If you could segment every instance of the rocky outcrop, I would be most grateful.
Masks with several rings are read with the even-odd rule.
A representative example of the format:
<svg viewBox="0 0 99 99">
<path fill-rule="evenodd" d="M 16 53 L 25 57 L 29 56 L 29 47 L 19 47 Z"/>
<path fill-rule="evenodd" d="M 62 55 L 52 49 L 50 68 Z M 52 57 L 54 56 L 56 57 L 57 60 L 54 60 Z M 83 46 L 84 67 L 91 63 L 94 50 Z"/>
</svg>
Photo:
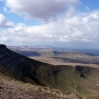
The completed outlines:
<svg viewBox="0 0 99 99">
<path fill-rule="evenodd" d="M 6 48 L 6 45 L 2 44 L 0 44 L 0 48 Z"/>
</svg>

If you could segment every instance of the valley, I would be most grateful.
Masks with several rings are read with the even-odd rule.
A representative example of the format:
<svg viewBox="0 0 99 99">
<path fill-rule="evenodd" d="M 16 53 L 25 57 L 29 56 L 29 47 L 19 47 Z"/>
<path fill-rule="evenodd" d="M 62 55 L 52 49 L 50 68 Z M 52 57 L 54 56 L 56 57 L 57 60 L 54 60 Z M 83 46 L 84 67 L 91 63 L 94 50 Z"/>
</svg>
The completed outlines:
<svg viewBox="0 0 99 99">
<path fill-rule="evenodd" d="M 32 84 L 38 86 L 42 86 L 41 90 L 42 89 L 43 91 L 43 88 L 47 87 L 51 88 L 48 90 L 55 89 L 60 90 L 63 92 L 67 92 L 70 96 L 73 92 L 73 95 L 77 95 L 79 97 L 72 97 L 72 98 L 73 99 L 98 99 L 99 97 L 99 76 L 98 78 L 99 73 L 98 56 L 93 55 L 88 53 L 83 53 L 72 51 L 53 51 L 52 49 L 34 50 L 32 48 L 33 52 L 39 53 L 40 56 L 36 56 L 34 55 L 30 56 L 28 55 L 27 57 L 16 53 L 16 50 L 11 51 L 13 50 L 7 48 L 7 47 L 3 45 L 1 46 L 0 47 L 0 73 L 9 77 L 12 79 L 15 79 L 23 82 Z M 51 97 L 51 99 L 56 99 L 52 97 Z M 21 51 L 22 52 L 23 52 L 22 48 Z M 24 51 L 26 52 L 26 48 Z M 61 99 L 65 99 L 63 98 L 61 97 Z M 67 98 L 67 99 L 71 99 L 71 98 Z"/>
</svg>

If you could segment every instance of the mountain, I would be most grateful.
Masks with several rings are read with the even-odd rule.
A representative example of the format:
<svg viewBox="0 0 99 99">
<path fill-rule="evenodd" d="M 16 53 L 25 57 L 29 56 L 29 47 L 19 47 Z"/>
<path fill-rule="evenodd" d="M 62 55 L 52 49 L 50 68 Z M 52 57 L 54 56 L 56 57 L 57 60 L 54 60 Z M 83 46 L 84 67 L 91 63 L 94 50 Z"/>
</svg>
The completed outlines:
<svg viewBox="0 0 99 99">
<path fill-rule="evenodd" d="M 87 55 L 87 53 L 91 55 L 99 56 L 99 49 L 93 49 L 95 48 L 91 49 L 82 49 L 68 48 L 63 48 L 51 46 L 6 46 L 10 49 L 15 51 L 19 51 L 22 50 L 20 51 L 24 50 L 27 51 L 27 49 L 31 51 L 31 48 L 33 51 L 33 49 L 37 50 L 41 50 L 45 49 L 49 50 L 50 49 L 54 51 L 63 51 L 61 52 L 65 51 L 69 51 L 73 52 L 71 51 L 75 52 L 73 51 L 77 52 L 86 53 Z"/>
<path fill-rule="evenodd" d="M 13 79 L 7 75 L 4 74 L 0 72 L 0 99 L 72 99 L 70 98 L 75 99 L 81 99 L 80 97 L 72 93 L 71 94 L 66 92 L 62 92 L 61 90 L 55 89 L 50 89 L 49 87 L 45 87 L 29 84 L 31 83 L 26 83 L 19 81 L 18 81 L 15 79 Z M 1 67 L 0 69 L 1 71 Z"/>
<path fill-rule="evenodd" d="M 99 76 L 98 78 L 99 73 L 99 69 L 98 65 L 87 66 L 87 65 L 82 66 L 78 65 L 75 66 L 69 65 L 62 66 L 62 65 L 55 66 L 50 64 L 40 62 L 36 60 L 30 59 L 26 57 L 16 53 L 10 50 L 4 45 L 0 45 L 0 72 L 5 75 L 18 80 L 21 81 L 37 85 L 46 86 L 64 91 L 65 91 L 68 93 L 73 93 L 77 95 L 82 97 L 86 97 L 88 99 L 98 99 L 99 97 Z M 67 99 L 71 99 L 71 98 L 67 98 Z M 80 99 L 81 98 L 76 98 L 78 99 Z M 74 98 L 72 98 L 72 99 L 76 99 Z"/>
<path fill-rule="evenodd" d="M 91 64 L 99 64 L 99 57 L 94 55 L 95 54 L 88 53 L 91 51 L 89 50 L 90 51 L 86 53 L 84 52 L 75 51 L 69 50 L 54 50 L 49 48 L 49 49 L 44 48 L 40 49 L 38 48 L 24 47 L 8 47 L 15 52 L 16 52 L 25 56 L 28 57 L 32 58 L 33 57 L 35 59 L 39 59 L 39 62 L 41 58 L 42 63 L 43 62 L 45 61 L 42 61 L 42 58 L 43 60 L 46 56 L 46 59 L 51 58 L 52 61 L 52 57 L 54 60 L 58 60 L 62 62 L 76 63 Z"/>
</svg>

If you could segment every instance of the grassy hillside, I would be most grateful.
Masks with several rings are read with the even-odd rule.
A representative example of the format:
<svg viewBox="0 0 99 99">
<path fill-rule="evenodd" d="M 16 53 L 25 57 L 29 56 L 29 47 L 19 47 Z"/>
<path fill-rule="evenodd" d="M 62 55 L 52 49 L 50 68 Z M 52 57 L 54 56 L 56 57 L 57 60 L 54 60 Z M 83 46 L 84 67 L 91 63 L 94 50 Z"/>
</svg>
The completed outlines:
<svg viewBox="0 0 99 99">
<path fill-rule="evenodd" d="M 89 99 L 97 99 L 98 96 L 99 98 L 98 88 L 97 84 L 98 86 L 99 79 L 97 75 L 99 75 L 99 69 L 95 68 L 85 67 L 76 66 L 78 67 L 67 66 L 63 66 L 53 67 L 47 68 L 49 67 L 45 66 L 41 65 L 43 66 L 39 66 L 34 70 L 36 71 L 32 74 L 39 80 L 39 84 L 44 86 L 48 86 L 52 88 L 53 88 L 53 87 L 61 90 L 66 91 L 70 93 L 72 92 L 78 95 L 87 97 Z"/>
<path fill-rule="evenodd" d="M 69 93 L 74 93 L 80 96 L 85 97 L 89 99 L 98 99 L 99 97 L 99 76 L 98 78 L 99 72 L 99 67 L 95 66 L 92 67 L 88 66 L 68 66 L 70 65 L 64 66 L 55 66 L 45 63 L 40 62 L 35 60 L 30 59 L 16 53 L 6 48 L 2 48 L 0 51 L 0 65 L 1 63 L 0 69 L 3 73 L 19 80 L 33 84 L 44 86 L 49 86 L 47 87 L 59 89 L 63 91 L 65 91 Z"/>
<path fill-rule="evenodd" d="M 29 83 L 25 83 L 20 81 L 18 81 L 14 79 L 13 79 L 7 75 L 3 73 L 0 72 L 0 99 L 72 99 L 70 98 L 75 99 L 82 99 L 82 98 L 72 93 L 69 93 L 61 91 L 57 89 L 50 89 L 49 87 L 45 87 L 33 85 Z M 1 67 L 2 67 L 0 64 L 0 69 L 1 71 Z"/>
</svg>

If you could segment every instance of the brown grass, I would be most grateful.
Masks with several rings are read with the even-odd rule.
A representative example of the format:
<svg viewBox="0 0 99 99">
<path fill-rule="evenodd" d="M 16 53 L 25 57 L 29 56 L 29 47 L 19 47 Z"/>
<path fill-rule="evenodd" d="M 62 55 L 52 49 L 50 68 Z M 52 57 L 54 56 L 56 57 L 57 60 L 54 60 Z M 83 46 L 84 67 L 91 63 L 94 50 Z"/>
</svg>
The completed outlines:
<svg viewBox="0 0 99 99">
<path fill-rule="evenodd" d="M 66 66 L 65 65 L 75 66 L 79 65 L 82 66 L 86 66 L 99 68 L 99 65 L 97 64 L 93 64 L 89 63 L 91 64 L 81 63 L 75 63 L 66 61 L 66 62 L 61 59 L 54 58 L 48 57 L 29 57 L 29 58 L 33 59 L 46 63 L 54 65 L 55 66 L 62 65 Z"/>
</svg>

